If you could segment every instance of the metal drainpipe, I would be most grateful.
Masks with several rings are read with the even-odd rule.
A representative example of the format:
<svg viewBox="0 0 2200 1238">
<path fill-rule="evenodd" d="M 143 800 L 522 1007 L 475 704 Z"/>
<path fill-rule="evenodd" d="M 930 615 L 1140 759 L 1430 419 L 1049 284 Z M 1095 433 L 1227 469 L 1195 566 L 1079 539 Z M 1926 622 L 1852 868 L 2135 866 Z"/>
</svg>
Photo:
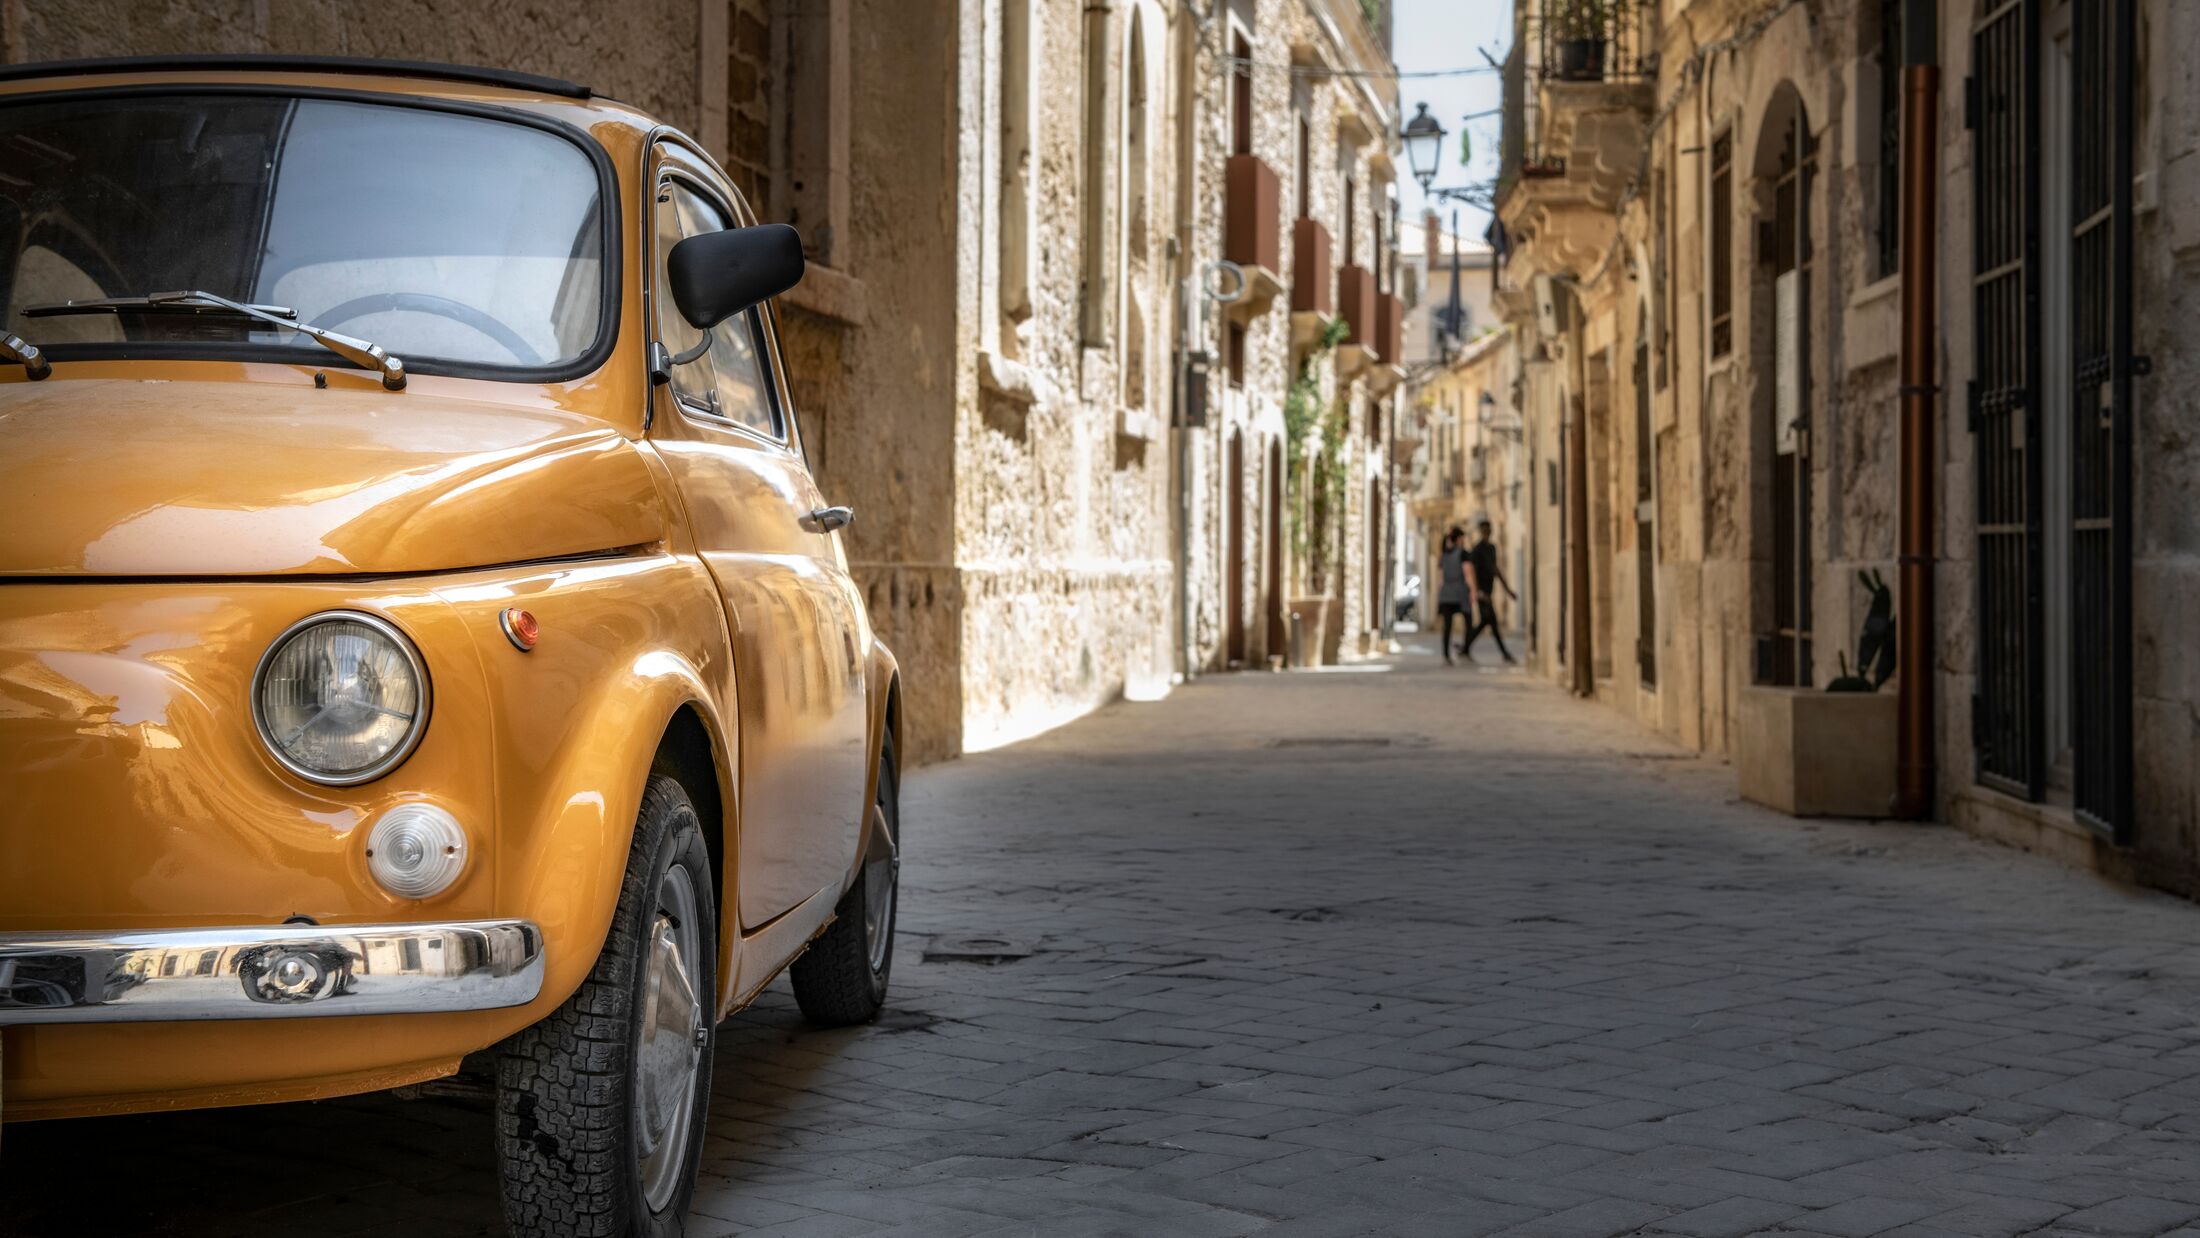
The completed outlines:
<svg viewBox="0 0 2200 1238">
<path fill-rule="evenodd" d="M 1903 11 L 1905 52 L 1901 246 L 1900 460 L 1897 787 L 1894 815 L 1908 819 L 1930 818 L 1935 805 L 1935 660 L 1934 461 L 1936 434 L 1934 368 L 1936 317 L 1938 112 L 1940 71 L 1937 61 L 1937 0 L 1906 0 Z"/>
</svg>

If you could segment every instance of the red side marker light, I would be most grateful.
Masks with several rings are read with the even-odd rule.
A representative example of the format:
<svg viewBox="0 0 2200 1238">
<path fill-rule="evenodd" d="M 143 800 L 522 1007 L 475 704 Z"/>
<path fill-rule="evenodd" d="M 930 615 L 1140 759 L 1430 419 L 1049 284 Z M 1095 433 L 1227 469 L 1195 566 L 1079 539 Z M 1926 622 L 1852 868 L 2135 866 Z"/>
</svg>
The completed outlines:
<svg viewBox="0 0 2200 1238">
<path fill-rule="evenodd" d="M 536 617 L 529 611 L 517 607 L 504 609 L 500 615 L 500 623 L 505 635 L 515 647 L 523 652 L 532 651 L 539 638 L 539 627 Z"/>
</svg>

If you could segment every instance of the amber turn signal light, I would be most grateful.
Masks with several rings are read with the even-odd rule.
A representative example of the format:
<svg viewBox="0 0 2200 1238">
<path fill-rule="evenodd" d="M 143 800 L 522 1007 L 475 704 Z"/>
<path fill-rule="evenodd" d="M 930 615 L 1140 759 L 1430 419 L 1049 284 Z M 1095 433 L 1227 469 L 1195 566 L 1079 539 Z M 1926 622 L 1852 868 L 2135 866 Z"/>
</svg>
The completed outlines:
<svg viewBox="0 0 2200 1238">
<path fill-rule="evenodd" d="M 539 627 L 536 617 L 529 611 L 519 608 L 508 608 L 500 613 L 500 624 L 506 636 L 515 647 L 523 652 L 532 651 L 539 638 Z"/>
</svg>

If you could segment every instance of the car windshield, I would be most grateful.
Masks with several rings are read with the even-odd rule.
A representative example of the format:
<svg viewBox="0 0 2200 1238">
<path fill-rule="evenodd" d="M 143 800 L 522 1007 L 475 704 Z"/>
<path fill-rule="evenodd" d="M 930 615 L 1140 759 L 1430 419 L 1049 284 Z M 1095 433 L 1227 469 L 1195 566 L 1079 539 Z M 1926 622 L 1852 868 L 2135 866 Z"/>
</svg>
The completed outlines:
<svg viewBox="0 0 2200 1238">
<path fill-rule="evenodd" d="M 335 359 L 302 334 L 235 315 L 141 311 L 29 316 L 25 311 L 67 302 L 185 290 L 294 310 L 298 321 L 376 342 L 417 371 L 519 377 L 575 370 L 605 333 L 604 203 L 596 165 L 576 141 L 524 122 L 423 107 L 265 94 L 140 94 L 74 95 L 0 105 L 0 295 L 5 329 L 45 348 L 55 360 L 123 357 L 281 359 L 326 366 Z"/>
</svg>

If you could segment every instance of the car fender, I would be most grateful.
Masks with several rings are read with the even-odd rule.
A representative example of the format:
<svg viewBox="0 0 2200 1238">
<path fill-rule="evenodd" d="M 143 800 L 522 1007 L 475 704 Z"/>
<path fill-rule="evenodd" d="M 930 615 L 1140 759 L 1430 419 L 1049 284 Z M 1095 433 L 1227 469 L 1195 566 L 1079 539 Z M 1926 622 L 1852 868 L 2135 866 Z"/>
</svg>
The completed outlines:
<svg viewBox="0 0 2200 1238">
<path fill-rule="evenodd" d="M 557 565 L 535 576 L 499 580 L 494 597 L 469 598 L 462 589 L 445 595 L 455 605 L 480 609 L 473 626 L 495 708 L 500 912 L 532 919 L 544 933 L 546 964 L 542 993 L 524 1009 L 531 1023 L 567 999 L 590 973 L 606 938 L 621 889 L 641 796 L 665 734 L 684 710 L 693 714 L 709 739 L 722 812 L 721 927 L 738 923 L 732 903 L 737 858 L 734 681 L 722 610 L 699 562 L 660 554 L 592 565 Z M 535 648 L 522 653 L 507 642 L 495 616 L 511 604 L 533 612 L 542 633 Z M 719 984 L 726 985 L 738 937 L 722 932 Z"/>
</svg>

